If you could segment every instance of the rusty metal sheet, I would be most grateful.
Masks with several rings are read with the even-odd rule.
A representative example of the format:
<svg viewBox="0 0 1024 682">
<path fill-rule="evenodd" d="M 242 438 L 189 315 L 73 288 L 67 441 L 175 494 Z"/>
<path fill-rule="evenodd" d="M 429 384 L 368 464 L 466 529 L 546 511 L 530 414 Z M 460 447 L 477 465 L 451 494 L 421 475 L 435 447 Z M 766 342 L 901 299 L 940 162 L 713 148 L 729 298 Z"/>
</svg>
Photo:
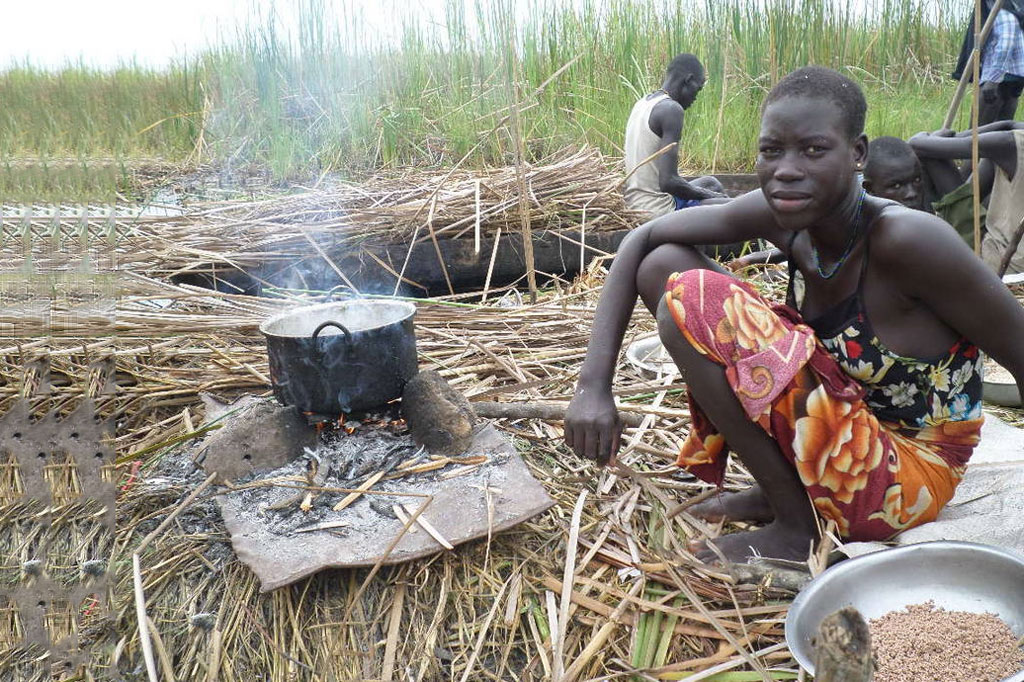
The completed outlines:
<svg viewBox="0 0 1024 682">
<path fill-rule="evenodd" d="M 276 534 L 254 511 L 243 507 L 238 497 L 219 495 L 217 499 L 236 554 L 259 577 L 263 593 L 286 585 L 326 568 L 372 566 L 378 563 L 395 564 L 445 551 L 440 544 L 421 528 L 403 535 L 391 553 L 385 557 L 387 548 L 401 532 L 404 524 L 398 519 L 380 515 L 374 526 L 340 537 L 327 530 L 285 535 Z M 488 452 L 494 461 L 485 467 L 486 485 L 473 485 L 474 480 L 458 477 L 442 482 L 422 516 L 453 546 L 487 535 L 489 530 L 494 533 L 507 529 L 550 508 L 555 502 L 532 476 L 508 439 L 488 424 L 479 431 L 467 453 Z M 426 502 L 423 498 L 404 498 L 415 509 Z M 488 488 L 493 516 L 488 518 Z M 365 497 L 356 504 L 369 505 L 369 500 Z"/>
</svg>

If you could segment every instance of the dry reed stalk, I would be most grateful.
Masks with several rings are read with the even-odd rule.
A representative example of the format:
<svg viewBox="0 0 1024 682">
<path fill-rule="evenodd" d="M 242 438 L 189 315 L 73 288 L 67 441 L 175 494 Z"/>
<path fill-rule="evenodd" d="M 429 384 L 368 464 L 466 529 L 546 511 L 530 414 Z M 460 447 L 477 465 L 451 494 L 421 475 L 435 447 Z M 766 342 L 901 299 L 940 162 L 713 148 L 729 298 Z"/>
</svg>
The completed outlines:
<svg viewBox="0 0 1024 682">
<path fill-rule="evenodd" d="M 250 269 L 261 263 L 287 264 L 319 258 L 331 266 L 334 258 L 320 245 L 329 238 L 334 247 L 354 248 L 369 244 L 420 243 L 421 228 L 428 227 L 428 239 L 435 240 L 468 230 L 481 236 L 509 226 L 509 219 L 518 214 L 521 229 L 558 229 L 577 222 L 579 213 L 585 209 L 593 225 L 609 230 L 630 228 L 639 218 L 625 209 L 619 194 L 607 190 L 618 185 L 619 176 L 592 150 L 566 151 L 541 164 L 470 172 L 453 169 L 441 177 L 377 178 L 363 186 L 345 185 L 263 201 L 199 204 L 185 216 L 143 219 L 118 244 L 117 258 L 125 270 L 153 275 L 213 272 L 209 264 L 230 269 Z M 486 186 L 489 191 L 477 201 L 476 185 Z M 503 199 L 514 191 L 523 199 L 514 201 Z M 428 226 L 421 217 L 433 206 Z M 404 276 L 406 262 L 398 273 Z"/>
<path fill-rule="evenodd" d="M 387 641 L 397 584 L 408 584 L 394 657 L 411 662 L 421 680 L 480 674 L 483 659 L 496 677 L 540 677 L 552 665 L 530 605 L 547 586 L 543 580 L 566 569 L 558 549 L 565 537 L 565 523 L 583 488 L 594 491 L 593 467 L 565 455 L 548 423 L 508 431 L 530 445 L 523 459 L 557 502 L 557 508 L 479 546 L 464 546 L 433 559 L 394 567 L 376 566 L 369 576 L 353 571 L 316 576 L 272 595 L 260 595 L 253 575 L 230 554 L 222 525 L 199 523 L 211 502 L 197 499 L 147 549 L 148 568 L 143 579 L 148 612 L 162 626 L 163 645 L 174 661 L 209 659 L 204 638 L 197 638 L 188 627 L 173 627 L 189 609 L 218 611 L 220 680 L 249 680 L 255 670 L 273 679 L 306 674 L 303 664 L 342 679 L 377 677 L 382 673 L 384 648 L 373 644 Z M 131 452 L 142 462 L 141 477 L 120 493 L 115 555 L 126 559 L 136 539 L 149 534 L 206 476 L 168 487 L 150 486 L 147 473 L 187 454 L 204 427 L 200 389 L 225 397 L 269 389 L 245 365 L 267 376 L 266 356 L 256 326 L 268 314 L 310 300 L 301 293 L 280 301 L 209 292 L 132 275 L 118 307 L 130 314 L 118 321 L 125 337 L 87 344 L 89 353 L 111 352 L 118 365 L 118 393 L 101 399 L 102 408 L 124 424 L 117 440 L 119 486 L 128 478 Z M 680 619 L 666 635 L 668 661 L 697 660 L 697 668 L 747 659 L 732 653 L 710 661 L 724 635 L 692 614 L 716 621 L 741 645 L 749 647 L 743 628 L 761 644 L 781 641 L 780 627 L 735 620 L 777 615 L 786 605 L 765 604 L 786 594 L 757 586 L 734 585 L 730 577 L 693 571 L 682 547 L 671 558 L 649 528 L 648 519 L 702 489 L 698 484 L 675 479 L 663 464 L 636 457 L 627 473 L 609 492 L 620 513 L 607 517 L 599 504 L 581 506 L 577 544 L 586 551 L 575 566 L 567 623 L 557 628 L 566 669 L 595 676 L 626 674 L 634 620 L 628 610 L 647 609 Z M 599 278 L 581 280 L 564 295 L 542 295 L 536 305 L 516 307 L 451 306 L 445 301 L 422 301 L 417 316 L 422 366 L 442 367 L 465 393 L 564 405 L 585 349 Z M 635 413 L 656 415 L 633 452 L 663 452 L 685 435 L 688 416 L 678 385 L 655 382 L 623 364 L 615 389 L 625 398 L 644 397 L 622 404 Z M 648 589 L 665 589 L 664 596 L 623 600 L 614 575 L 619 567 L 642 571 Z M 70 339 L 55 344 L 50 363 L 60 371 L 84 376 L 87 354 Z M 690 605 L 675 609 L 667 599 L 682 592 L 670 573 L 675 572 L 707 603 L 707 617 Z M 120 659 L 123 666 L 143 662 L 130 608 L 121 623 L 127 635 Z M 610 628 L 600 651 L 588 653 L 588 645 L 621 603 L 620 625 Z M 696 533 L 680 513 L 667 536 Z M 0 377 L 20 380 L 20 364 L 0 362 Z M 653 329 L 653 322 L 638 315 L 627 339 Z M 132 594 L 131 577 L 118 576 L 114 594 Z M 729 468 L 727 486 L 744 485 L 743 471 Z M 147 310 L 145 299 L 170 298 L 171 307 Z M 0 400 L 11 400 L 17 381 L 0 384 Z M 579 595 L 595 600 L 602 612 L 578 605 Z M 451 661 L 432 656 L 435 647 L 451 653 Z M 493 598 L 503 585 L 508 601 Z M 486 230 L 488 191 L 481 222 Z M 302 204 L 293 204 L 293 214 L 302 216 Z M 657 409 L 651 398 L 665 392 Z M 194 427 L 181 414 L 187 408 Z"/>
<path fill-rule="evenodd" d="M 141 568 L 138 554 L 134 553 L 132 557 L 132 569 L 134 585 L 135 603 L 139 635 L 144 657 L 147 672 L 150 682 L 158 682 L 155 660 L 153 655 L 151 639 L 149 633 L 149 621 L 146 611 L 145 599 L 141 574 Z"/>
<path fill-rule="evenodd" d="M 572 682 L 581 674 L 582 670 L 590 660 L 605 644 L 618 625 L 620 619 L 630 603 L 627 599 L 623 599 L 620 603 L 610 614 L 607 620 L 584 648 L 577 659 L 567 669 L 562 679 L 565 682 Z M 643 583 L 637 580 L 630 589 L 628 595 L 633 597 L 641 588 Z"/>
<path fill-rule="evenodd" d="M 555 679 L 559 680 L 564 672 L 564 664 L 563 660 L 565 645 L 565 637 L 568 625 L 570 606 L 570 595 L 572 591 L 573 578 L 575 574 L 576 556 L 581 517 L 588 491 L 584 489 L 580 492 L 573 510 L 569 528 L 569 536 L 567 544 L 565 565 L 563 573 L 563 588 L 560 593 L 560 606 L 558 616 L 558 634 L 555 661 Z"/>
<path fill-rule="evenodd" d="M 389 616 L 388 632 L 383 662 L 382 677 L 383 682 L 391 682 L 394 675 L 394 667 L 403 606 L 407 587 L 404 583 L 399 583 L 396 588 Z"/>
<path fill-rule="evenodd" d="M 479 635 L 468 660 L 460 682 L 467 682 L 472 672 L 477 658 L 483 645 L 486 636 L 491 623 L 501 603 L 501 599 L 514 576 L 510 576 L 502 585 L 496 597 L 494 598 L 492 607 L 484 621 Z"/>
</svg>

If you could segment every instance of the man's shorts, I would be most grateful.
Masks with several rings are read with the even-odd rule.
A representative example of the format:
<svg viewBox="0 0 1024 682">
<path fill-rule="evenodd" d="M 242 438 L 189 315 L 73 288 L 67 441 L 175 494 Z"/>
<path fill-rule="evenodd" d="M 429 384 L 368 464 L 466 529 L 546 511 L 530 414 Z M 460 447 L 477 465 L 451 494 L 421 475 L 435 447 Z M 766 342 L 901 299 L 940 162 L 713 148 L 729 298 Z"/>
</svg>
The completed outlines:
<svg viewBox="0 0 1024 682">
<path fill-rule="evenodd" d="M 1024 77 L 1018 76 L 1011 74 L 1006 74 L 999 86 L 1000 94 L 1005 98 L 1013 98 L 1020 97 L 1024 89 Z"/>
<path fill-rule="evenodd" d="M 679 210 L 692 207 L 697 206 L 701 204 L 701 200 L 691 199 L 682 199 L 678 197 L 673 196 L 675 204 L 675 210 Z"/>
</svg>

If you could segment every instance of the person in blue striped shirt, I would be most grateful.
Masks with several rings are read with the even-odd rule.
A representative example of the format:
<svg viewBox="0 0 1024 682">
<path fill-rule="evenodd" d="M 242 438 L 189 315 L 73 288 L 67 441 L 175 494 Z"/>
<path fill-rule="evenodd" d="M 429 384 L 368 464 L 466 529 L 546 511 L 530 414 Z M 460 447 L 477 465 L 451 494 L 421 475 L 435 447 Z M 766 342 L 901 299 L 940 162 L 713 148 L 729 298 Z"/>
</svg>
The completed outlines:
<svg viewBox="0 0 1024 682">
<path fill-rule="evenodd" d="M 982 49 L 980 68 L 980 86 L 981 102 L 979 110 L 979 126 L 997 121 L 1014 119 L 1020 97 L 1024 88 L 1024 0 L 1004 0 L 991 31 Z M 957 66 L 952 75 L 957 81 L 961 78 L 974 43 L 974 23 L 972 18 L 967 29 Z M 993 8 L 994 0 L 983 0 L 982 11 L 983 26 Z"/>
</svg>

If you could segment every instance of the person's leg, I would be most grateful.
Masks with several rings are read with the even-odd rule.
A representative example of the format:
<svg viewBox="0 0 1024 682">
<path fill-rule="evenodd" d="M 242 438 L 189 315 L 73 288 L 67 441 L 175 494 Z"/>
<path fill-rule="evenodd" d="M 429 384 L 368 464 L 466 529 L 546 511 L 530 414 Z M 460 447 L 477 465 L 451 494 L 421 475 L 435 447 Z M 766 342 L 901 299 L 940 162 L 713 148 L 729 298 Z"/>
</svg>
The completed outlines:
<svg viewBox="0 0 1024 682">
<path fill-rule="evenodd" d="M 765 521 L 776 519 L 770 526 L 752 533 L 732 534 L 714 542 L 729 558 L 740 560 L 749 555 L 751 545 L 762 555 L 800 559 L 806 558 L 811 542 L 818 536 L 815 515 L 794 467 L 784 456 L 770 436 L 759 426 L 748 418 L 725 378 L 724 368 L 703 356 L 687 342 L 665 308 L 664 295 L 666 282 L 673 273 L 702 269 L 728 274 L 722 266 L 690 247 L 666 245 L 653 250 L 642 262 L 637 277 L 637 287 L 644 304 L 658 318 L 661 340 L 680 369 L 691 390 L 692 397 L 708 416 L 751 472 L 758 484 L 745 492 L 723 495 L 719 499 L 694 506 L 691 511 L 705 518 L 724 517 L 736 520 Z M 715 558 L 710 549 L 704 558 Z M 771 489 L 767 498 L 763 492 L 769 485 Z"/>
<path fill-rule="evenodd" d="M 664 296 L 666 283 L 672 274 L 692 270 L 703 269 L 729 274 L 729 270 L 716 261 L 706 256 L 696 248 L 676 245 L 664 245 L 651 252 L 642 262 L 637 274 L 637 286 L 642 301 L 652 315 L 656 316 Z M 689 512 L 714 523 L 720 520 L 743 520 L 759 522 L 771 521 L 775 516 L 758 484 L 746 490 L 718 495 L 712 500 L 696 505 Z M 694 400 L 700 404 L 699 399 L 694 395 Z"/>
<path fill-rule="evenodd" d="M 1019 102 L 1019 97 L 1007 97 L 1002 100 L 1003 106 L 1000 112 L 998 120 L 1013 120 L 1015 117 Z"/>
<path fill-rule="evenodd" d="M 989 100 L 982 96 L 978 112 L 978 126 L 983 126 L 998 120 L 1002 120 L 1001 115 L 1004 105 L 1004 101 L 1002 89 L 1000 88 L 995 91 L 996 95 Z"/>
<path fill-rule="evenodd" d="M 1001 103 L 1002 105 L 996 120 L 1014 120 L 1018 106 L 1019 98 L 1024 88 L 1024 81 L 1018 80 L 1001 83 L 1000 87 Z"/>
<path fill-rule="evenodd" d="M 685 339 L 663 298 L 657 313 L 659 333 L 664 345 L 682 372 L 691 393 L 760 486 L 774 520 L 767 526 L 758 530 L 727 535 L 716 539 L 714 543 L 731 561 L 742 561 L 753 554 L 798 560 L 805 559 L 818 536 L 815 512 L 794 465 L 785 457 L 778 445 L 764 429 L 748 417 L 725 377 L 725 368 L 704 356 Z M 760 506 L 756 490 L 736 498 L 723 508 L 723 516 L 750 506 L 752 512 L 767 516 Z M 722 505 L 718 503 L 703 507 L 711 514 Z M 707 560 L 716 556 L 708 550 L 701 553 L 701 558 Z"/>
</svg>

